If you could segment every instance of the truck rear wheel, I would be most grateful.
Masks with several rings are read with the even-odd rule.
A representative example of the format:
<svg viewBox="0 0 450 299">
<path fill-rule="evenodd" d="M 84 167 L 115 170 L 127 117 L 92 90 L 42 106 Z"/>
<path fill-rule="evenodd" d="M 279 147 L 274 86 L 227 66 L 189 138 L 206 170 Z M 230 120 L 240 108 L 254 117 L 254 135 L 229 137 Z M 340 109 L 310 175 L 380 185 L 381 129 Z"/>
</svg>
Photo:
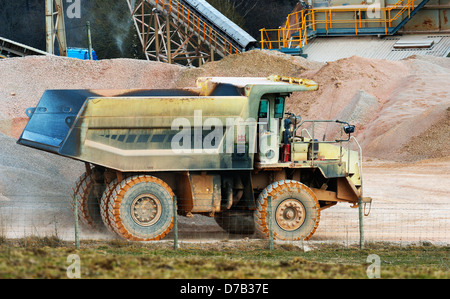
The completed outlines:
<svg viewBox="0 0 450 299">
<path fill-rule="evenodd" d="M 254 213 L 254 218 L 257 230 L 266 237 L 269 237 L 268 198 L 270 195 L 272 199 L 272 223 L 274 238 L 280 240 L 308 240 L 314 233 L 318 226 L 320 218 L 320 207 L 317 198 L 312 190 L 300 182 L 291 180 L 282 180 L 271 184 L 264 189 L 260 194 L 257 203 L 257 208 Z"/>
<path fill-rule="evenodd" d="M 108 206 L 108 216 L 111 226 L 116 233 L 120 236 L 131 241 L 146 241 L 159 240 L 163 238 L 169 233 L 173 226 L 173 198 L 174 194 L 171 188 L 163 181 L 155 177 L 147 175 L 136 175 L 125 179 L 116 186 L 110 197 L 110 203 Z"/>
<path fill-rule="evenodd" d="M 112 182 L 107 185 L 105 190 L 103 193 L 100 203 L 100 211 L 103 222 L 110 233 L 116 234 L 117 233 L 114 228 L 108 214 L 109 208 L 111 207 L 112 203 L 111 196 L 113 192 L 119 183 L 117 179 L 114 179 Z"/>
<path fill-rule="evenodd" d="M 101 195 L 104 189 L 104 185 L 96 181 L 95 178 L 98 174 L 94 168 L 90 174 L 84 173 L 79 177 L 75 184 L 73 188 L 73 194 L 71 202 L 73 211 L 74 207 L 73 196 L 76 196 L 77 202 L 78 211 L 78 215 L 79 219 L 91 229 L 100 230 L 104 227 L 103 224 L 100 213 L 99 203 Z"/>
</svg>

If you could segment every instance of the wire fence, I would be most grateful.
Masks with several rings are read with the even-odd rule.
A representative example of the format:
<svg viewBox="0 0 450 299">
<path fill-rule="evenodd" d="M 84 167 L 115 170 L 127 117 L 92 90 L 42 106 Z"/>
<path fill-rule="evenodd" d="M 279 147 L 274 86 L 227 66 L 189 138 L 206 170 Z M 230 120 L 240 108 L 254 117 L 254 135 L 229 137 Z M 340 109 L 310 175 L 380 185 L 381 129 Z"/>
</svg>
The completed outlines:
<svg viewBox="0 0 450 299">
<path fill-rule="evenodd" d="M 345 247 L 361 245 L 361 227 L 363 234 L 363 242 L 367 243 L 386 242 L 402 245 L 429 243 L 439 245 L 448 245 L 450 241 L 450 208 L 448 204 L 436 202 L 420 204 L 410 203 L 391 203 L 374 201 L 370 207 L 366 206 L 362 212 L 370 215 L 362 217 L 364 222 L 360 222 L 358 208 L 351 208 L 349 204 L 341 203 L 321 211 L 319 225 L 309 240 L 281 240 L 277 232 L 280 228 L 275 213 L 277 209 L 272 209 L 268 219 L 274 219 L 266 223 L 268 230 L 263 234 L 257 229 L 252 228 L 253 214 L 247 214 L 227 219 L 224 224 L 223 218 L 214 217 L 209 213 L 187 215 L 179 214 L 181 201 L 177 200 L 168 214 L 173 220 L 162 239 L 151 242 L 174 242 L 174 248 L 180 248 L 186 243 L 209 243 L 238 240 L 260 240 L 267 243 L 268 248 L 272 248 L 274 243 L 285 243 L 301 246 L 327 243 Z M 66 241 L 74 241 L 74 247 L 85 240 L 106 240 L 123 239 L 123 235 L 117 233 L 117 229 L 108 229 L 106 225 L 89 225 L 79 209 L 73 210 L 73 203 L 70 198 L 52 197 L 43 198 L 26 196 L 22 197 L 0 198 L 0 238 L 7 239 L 23 238 L 32 236 L 41 237 L 55 236 Z M 137 213 L 134 218 L 143 227 L 148 219 L 139 218 Z M 236 228 L 245 228 L 245 231 L 232 231 Z M 96 221 L 105 222 L 98 214 Z M 94 211 L 100 207 L 96 206 L 87 208 Z M 149 211 L 152 207 L 145 207 L 142 211 Z"/>
</svg>

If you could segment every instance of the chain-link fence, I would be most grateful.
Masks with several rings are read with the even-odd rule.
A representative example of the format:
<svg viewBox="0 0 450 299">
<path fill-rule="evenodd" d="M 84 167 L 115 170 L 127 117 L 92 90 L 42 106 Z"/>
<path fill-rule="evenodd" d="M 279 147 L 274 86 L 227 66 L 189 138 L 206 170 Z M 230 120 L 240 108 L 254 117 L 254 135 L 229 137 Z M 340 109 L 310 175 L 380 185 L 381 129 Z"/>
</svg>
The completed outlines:
<svg viewBox="0 0 450 299">
<path fill-rule="evenodd" d="M 288 243 L 296 245 L 332 243 L 341 246 L 351 246 L 360 245 L 361 239 L 365 242 L 387 242 L 403 245 L 426 242 L 438 245 L 450 244 L 450 209 L 448 204 L 428 202 L 423 204 L 407 203 L 390 203 L 373 201 L 372 205 L 365 205 L 361 212 L 366 215 L 360 223 L 359 208 L 351 208 L 349 204 L 341 203 L 321 211 L 318 225 L 309 240 L 304 241 L 280 235 L 280 229 L 288 230 L 286 224 L 281 222 L 275 206 L 263 218 L 268 220 L 263 225 L 267 230 L 261 230 L 261 221 L 255 218 L 253 213 L 243 212 L 224 214 L 218 213 L 184 214 L 179 211 L 187 210 L 180 206 L 181 200 L 175 198 L 177 205 L 172 205 L 171 209 L 162 213 L 154 212 L 155 203 L 150 200 L 137 202 L 135 206 L 126 208 L 131 212 L 126 216 L 118 216 L 111 211 L 113 225 L 106 223 L 99 213 L 99 205 L 86 207 L 84 212 L 79 206 L 77 210 L 72 209 L 74 203 L 71 198 L 51 197 L 44 198 L 25 196 L 10 197 L 0 199 L 0 237 L 13 239 L 32 236 L 43 237 L 53 236 L 68 241 L 98 240 L 127 239 L 136 240 L 166 217 L 169 222 L 156 228 L 161 231 L 153 236 L 157 242 L 174 241 L 176 247 L 182 247 L 184 243 L 222 242 L 226 240 L 239 240 L 258 239 L 267 242 L 267 246 L 271 247 L 271 239 L 276 243 Z M 95 221 L 90 223 L 86 218 L 87 210 Z M 308 215 L 304 215 L 303 222 L 307 221 Z M 74 214 L 78 214 L 77 222 Z M 119 217 L 124 217 L 121 223 Z M 297 229 L 293 226 L 292 231 Z"/>
</svg>

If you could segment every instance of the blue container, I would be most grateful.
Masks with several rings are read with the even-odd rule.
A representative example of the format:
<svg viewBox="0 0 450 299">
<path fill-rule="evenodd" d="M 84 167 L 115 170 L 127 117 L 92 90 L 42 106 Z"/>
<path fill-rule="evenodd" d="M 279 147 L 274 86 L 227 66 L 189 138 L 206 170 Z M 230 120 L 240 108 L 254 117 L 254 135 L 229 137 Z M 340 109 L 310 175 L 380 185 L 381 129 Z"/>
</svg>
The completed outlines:
<svg viewBox="0 0 450 299">
<path fill-rule="evenodd" d="M 67 57 L 80 59 L 83 60 L 89 60 L 89 51 L 88 49 L 80 48 L 68 48 L 67 51 Z M 98 60 L 98 58 L 95 51 L 93 49 L 92 52 L 93 60 Z"/>
</svg>

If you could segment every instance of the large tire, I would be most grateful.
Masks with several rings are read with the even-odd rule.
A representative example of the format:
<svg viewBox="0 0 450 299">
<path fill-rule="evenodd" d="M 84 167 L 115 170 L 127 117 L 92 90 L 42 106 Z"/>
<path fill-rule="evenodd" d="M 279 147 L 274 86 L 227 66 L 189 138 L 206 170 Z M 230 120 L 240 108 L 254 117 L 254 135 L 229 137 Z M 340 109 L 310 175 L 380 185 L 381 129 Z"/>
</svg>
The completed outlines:
<svg viewBox="0 0 450 299">
<path fill-rule="evenodd" d="M 94 168 L 90 174 L 84 173 L 78 178 L 73 189 L 73 193 L 71 202 L 72 210 L 74 209 L 74 205 L 73 198 L 75 195 L 77 202 L 77 208 L 78 216 L 81 221 L 90 228 L 96 230 L 102 230 L 104 227 L 102 219 L 101 219 L 99 202 L 104 189 L 104 185 L 102 183 L 95 180 L 96 174 Z"/>
<path fill-rule="evenodd" d="M 174 194 L 171 188 L 163 181 L 155 177 L 147 175 L 136 175 L 125 179 L 116 186 L 111 195 L 111 202 L 108 206 L 108 216 L 112 229 L 121 237 L 131 241 L 148 241 L 159 240 L 163 238 L 169 233 L 173 226 L 173 198 Z"/>
<path fill-rule="evenodd" d="M 110 233 L 116 234 L 116 232 L 109 217 L 108 212 L 111 205 L 113 204 L 111 196 L 113 192 L 116 188 L 119 183 L 117 179 L 114 179 L 111 183 L 107 185 L 105 190 L 103 193 L 100 203 L 100 211 L 102 220 L 104 224 Z"/>
<path fill-rule="evenodd" d="M 308 240 L 314 233 L 318 226 L 320 218 L 320 206 L 314 192 L 309 188 L 300 182 L 291 180 L 281 180 L 266 187 L 260 194 L 257 203 L 257 208 L 254 213 L 254 218 L 257 230 L 265 237 L 269 237 L 268 216 L 268 197 L 271 196 L 272 202 L 272 220 L 273 234 L 275 239 L 292 241 L 299 240 Z"/>
<path fill-rule="evenodd" d="M 224 230 L 228 233 L 232 234 L 236 234 L 251 235 L 255 232 L 255 224 L 253 218 L 252 211 L 240 210 L 225 210 L 225 211 L 215 214 L 214 218 L 217 224 Z"/>
</svg>

